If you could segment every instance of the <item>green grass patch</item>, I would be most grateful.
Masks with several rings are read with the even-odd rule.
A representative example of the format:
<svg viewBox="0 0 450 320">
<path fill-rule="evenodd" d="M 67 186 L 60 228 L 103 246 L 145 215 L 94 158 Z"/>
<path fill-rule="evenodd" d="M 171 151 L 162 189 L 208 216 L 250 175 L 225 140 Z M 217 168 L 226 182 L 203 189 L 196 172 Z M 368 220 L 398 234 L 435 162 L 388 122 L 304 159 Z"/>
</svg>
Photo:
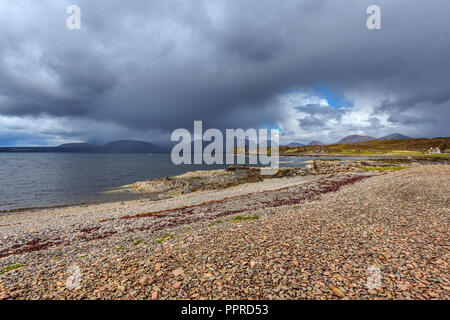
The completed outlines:
<svg viewBox="0 0 450 320">
<path fill-rule="evenodd" d="M 450 153 L 442 153 L 440 154 L 428 154 L 422 155 L 427 158 L 429 157 L 430 158 L 450 158 Z"/>
<path fill-rule="evenodd" d="M 157 239 L 157 243 L 162 243 L 167 240 L 171 240 L 177 238 L 179 238 L 179 236 L 175 236 L 172 234 L 167 234 L 165 235 L 161 238 Z"/>
<path fill-rule="evenodd" d="M 117 246 L 116 250 L 121 251 L 125 250 L 125 246 L 124 248 L 122 245 L 118 247 Z"/>
<path fill-rule="evenodd" d="M 255 215 L 251 216 L 247 216 L 245 217 L 241 216 L 237 216 L 232 219 L 231 222 L 239 222 L 251 220 L 255 220 L 259 219 L 259 215 Z"/>
<path fill-rule="evenodd" d="M 215 226 L 216 224 L 220 224 L 224 223 L 224 221 L 219 219 L 220 220 L 217 220 L 214 222 L 210 224 L 209 223 L 209 227 Z"/>
<path fill-rule="evenodd" d="M 385 156 L 393 155 L 417 157 L 422 157 L 427 156 L 439 158 L 449 158 L 450 154 L 445 152 L 445 151 L 450 149 L 450 137 L 442 137 L 438 138 L 428 139 L 423 138 L 415 139 L 379 140 L 373 140 L 359 143 L 337 144 L 325 145 L 320 147 L 316 146 L 304 146 L 292 148 L 280 146 L 280 153 L 303 154 L 309 154 L 318 152 L 328 154 L 355 155 L 387 155 Z M 428 154 L 428 149 L 438 147 L 444 153 L 438 154 Z"/>
<path fill-rule="evenodd" d="M 134 247 L 135 246 L 136 246 L 144 242 L 144 240 L 140 239 L 133 242 Z"/>
<path fill-rule="evenodd" d="M 388 171 L 396 171 L 405 169 L 409 169 L 413 167 L 368 167 L 363 169 L 366 171 L 383 171 L 381 172 Z"/>
<path fill-rule="evenodd" d="M 1 274 L 14 270 L 25 267 L 27 266 L 23 264 L 15 264 L 13 265 L 9 265 L 3 268 L 0 272 L 0 274 Z"/>
</svg>

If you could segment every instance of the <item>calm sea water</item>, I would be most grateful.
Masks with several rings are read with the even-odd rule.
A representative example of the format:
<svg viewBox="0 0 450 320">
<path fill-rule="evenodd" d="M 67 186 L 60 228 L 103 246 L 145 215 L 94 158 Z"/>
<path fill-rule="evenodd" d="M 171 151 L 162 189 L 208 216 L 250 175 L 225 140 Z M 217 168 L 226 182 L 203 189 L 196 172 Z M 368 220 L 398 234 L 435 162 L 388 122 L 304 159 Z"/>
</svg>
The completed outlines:
<svg viewBox="0 0 450 320">
<path fill-rule="evenodd" d="M 124 192 L 116 193 L 104 193 L 121 186 L 150 178 L 169 176 L 180 174 L 188 171 L 225 168 L 225 165 L 183 165 L 177 166 L 171 163 L 170 154 L 118 154 L 46 153 L 0 153 L 0 215 L 6 211 L 18 209 L 110 201 L 132 199 L 144 197 Z M 298 166 L 313 158 L 297 157 L 284 157 L 280 159 L 280 166 Z"/>
</svg>

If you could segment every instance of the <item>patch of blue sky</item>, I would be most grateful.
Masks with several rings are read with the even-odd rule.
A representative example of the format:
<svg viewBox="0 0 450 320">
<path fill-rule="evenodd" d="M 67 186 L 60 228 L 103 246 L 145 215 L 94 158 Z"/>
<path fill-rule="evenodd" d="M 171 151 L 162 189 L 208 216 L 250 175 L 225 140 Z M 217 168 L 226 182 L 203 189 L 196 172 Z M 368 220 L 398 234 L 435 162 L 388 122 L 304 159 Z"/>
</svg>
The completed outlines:
<svg viewBox="0 0 450 320">
<path fill-rule="evenodd" d="M 342 108 L 353 107 L 353 101 L 346 98 L 342 91 L 335 87 L 331 85 L 319 84 L 312 87 L 315 92 L 326 100 L 331 107 L 336 108 Z"/>
<path fill-rule="evenodd" d="M 1 134 L 0 132 L 0 147 L 10 147 L 33 146 L 45 146 L 49 144 L 45 141 L 45 140 L 28 135 L 12 134 L 6 133 L 8 134 Z"/>
</svg>

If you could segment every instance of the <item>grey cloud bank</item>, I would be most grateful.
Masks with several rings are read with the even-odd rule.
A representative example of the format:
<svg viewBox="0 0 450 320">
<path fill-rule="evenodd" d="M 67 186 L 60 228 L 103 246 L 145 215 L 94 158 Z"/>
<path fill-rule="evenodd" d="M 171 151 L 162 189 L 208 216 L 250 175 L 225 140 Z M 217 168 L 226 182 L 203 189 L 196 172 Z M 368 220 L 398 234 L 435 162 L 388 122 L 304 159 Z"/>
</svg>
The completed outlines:
<svg viewBox="0 0 450 320">
<path fill-rule="evenodd" d="M 191 129 L 194 120 L 202 120 L 205 127 L 220 128 L 278 127 L 282 129 L 282 141 L 311 141 L 333 142 L 349 134 L 381 136 L 395 132 L 417 137 L 448 136 L 450 101 L 450 26 L 448 1 L 367 1 L 363 0 L 283 1 L 110 1 L 103 0 L 87 1 L 15 1 L 5 0 L 0 2 L 0 144 L 20 145 L 33 144 L 56 144 L 73 141 L 103 142 L 121 138 L 133 138 L 157 142 L 169 141 L 170 132 L 177 128 Z M 371 3 L 381 6 L 382 30 L 371 31 L 366 28 L 366 9 Z M 66 25 L 66 8 L 71 4 L 79 5 L 82 11 L 82 30 L 67 30 Z M 333 105 L 328 94 L 318 90 L 325 85 L 335 88 L 353 105 Z"/>
</svg>

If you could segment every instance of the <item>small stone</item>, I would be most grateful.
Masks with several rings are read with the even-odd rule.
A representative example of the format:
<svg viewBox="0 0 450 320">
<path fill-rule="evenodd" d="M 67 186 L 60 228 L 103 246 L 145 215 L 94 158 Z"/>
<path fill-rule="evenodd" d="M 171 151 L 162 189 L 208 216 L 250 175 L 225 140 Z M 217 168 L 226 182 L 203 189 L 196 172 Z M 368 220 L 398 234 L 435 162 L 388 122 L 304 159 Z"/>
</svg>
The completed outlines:
<svg viewBox="0 0 450 320">
<path fill-rule="evenodd" d="M 152 291 L 151 299 L 153 300 L 157 300 L 158 298 L 158 292 L 156 291 Z"/>
<path fill-rule="evenodd" d="M 146 286 L 144 285 L 149 285 L 153 283 L 153 278 L 147 275 L 145 275 L 139 280 L 140 284 Z"/>
<path fill-rule="evenodd" d="M 250 267 L 253 268 L 256 264 L 256 262 L 252 260 L 251 262 L 250 260 Z"/>
<path fill-rule="evenodd" d="M 23 290 L 19 290 L 11 292 L 10 296 L 14 299 L 20 296 L 23 292 Z"/>
<path fill-rule="evenodd" d="M 162 267 L 161 263 L 156 263 L 155 266 L 155 270 L 156 272 L 160 271 L 161 267 Z"/>
<path fill-rule="evenodd" d="M 181 281 L 179 281 L 173 284 L 173 288 L 177 289 L 178 288 L 182 285 L 183 282 Z"/>
<path fill-rule="evenodd" d="M 0 300 L 5 300 L 9 298 L 10 297 L 7 293 L 3 292 L 1 293 L 0 294 Z"/>
<path fill-rule="evenodd" d="M 181 268 L 179 268 L 175 269 L 173 272 L 172 270 L 172 275 L 175 277 L 177 277 L 183 274 L 184 272 L 185 271 Z"/>
<path fill-rule="evenodd" d="M 340 289 L 336 288 L 332 288 L 332 292 L 337 296 L 341 298 L 345 297 L 345 295 Z"/>
</svg>

